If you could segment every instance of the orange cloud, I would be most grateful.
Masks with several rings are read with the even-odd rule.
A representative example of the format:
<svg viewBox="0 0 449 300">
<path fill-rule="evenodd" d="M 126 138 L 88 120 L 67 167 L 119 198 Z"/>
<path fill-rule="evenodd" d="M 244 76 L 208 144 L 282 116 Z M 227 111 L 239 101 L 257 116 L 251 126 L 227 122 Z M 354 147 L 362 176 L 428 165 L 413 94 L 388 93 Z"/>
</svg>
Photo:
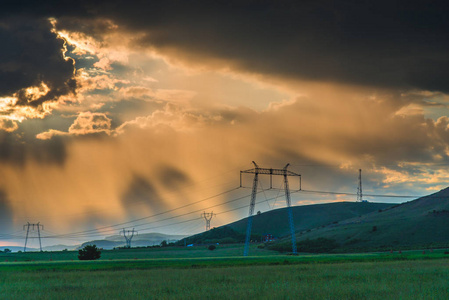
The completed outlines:
<svg viewBox="0 0 449 300">
<path fill-rule="evenodd" d="M 111 133 L 111 119 L 106 116 L 105 114 L 101 113 L 81 112 L 77 117 L 73 124 L 69 128 L 68 132 L 66 132 L 55 130 L 51 130 L 39 134 L 35 137 L 42 140 L 50 139 L 54 136 L 68 136 L 72 135 L 76 136 L 83 135 L 103 133 L 110 135 Z"/>
</svg>

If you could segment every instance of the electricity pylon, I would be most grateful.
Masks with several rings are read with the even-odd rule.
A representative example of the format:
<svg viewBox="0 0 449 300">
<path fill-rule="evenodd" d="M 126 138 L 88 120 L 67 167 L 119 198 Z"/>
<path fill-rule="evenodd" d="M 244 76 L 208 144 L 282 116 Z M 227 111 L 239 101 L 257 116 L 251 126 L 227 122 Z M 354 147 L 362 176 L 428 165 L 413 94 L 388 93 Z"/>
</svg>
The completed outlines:
<svg viewBox="0 0 449 300">
<path fill-rule="evenodd" d="M 39 222 L 36 224 L 32 224 L 28 222 L 23 226 L 23 230 L 25 230 L 25 227 L 27 227 L 27 231 L 25 241 L 24 248 L 24 252 L 26 252 L 27 241 L 28 241 L 30 229 L 31 227 L 33 232 L 34 231 L 36 227 L 37 228 L 39 243 L 40 247 L 40 251 L 42 252 L 42 248 L 40 232 L 40 230 L 41 226 L 43 231 L 44 229 L 43 225 L 39 224 L 41 223 Z"/>
<path fill-rule="evenodd" d="M 134 228 L 131 230 L 126 230 L 124 229 L 121 231 L 120 232 L 121 235 L 122 233 L 126 241 L 126 248 L 131 248 L 131 241 L 135 232 L 137 235 L 137 231 L 134 230 Z"/>
<path fill-rule="evenodd" d="M 362 183 L 362 179 L 361 174 L 362 170 L 360 168 L 359 170 L 358 184 L 357 191 L 357 202 L 363 202 Z"/>
<path fill-rule="evenodd" d="M 300 191 L 301 189 L 301 175 L 287 170 L 289 163 L 282 169 L 265 168 L 261 168 L 253 161 L 255 168 L 247 170 L 240 171 L 240 186 L 242 186 L 242 173 L 247 173 L 254 174 L 249 213 L 246 234 L 245 246 L 243 255 L 248 256 L 250 238 L 251 234 L 252 221 L 252 217 L 254 212 L 258 181 L 259 174 L 264 175 L 270 175 L 270 190 L 272 187 L 272 175 L 279 175 L 284 176 L 284 185 L 287 208 L 289 224 L 290 228 L 292 244 L 292 252 L 297 255 L 297 250 L 295 234 L 294 223 L 293 215 L 291 205 L 290 193 L 288 181 L 288 176 L 295 176 L 299 177 L 300 181 Z"/>
<path fill-rule="evenodd" d="M 204 212 L 200 215 L 206 220 L 206 231 L 209 231 L 210 229 L 210 225 L 211 219 L 212 219 L 214 215 L 213 212 L 209 213 Z"/>
</svg>

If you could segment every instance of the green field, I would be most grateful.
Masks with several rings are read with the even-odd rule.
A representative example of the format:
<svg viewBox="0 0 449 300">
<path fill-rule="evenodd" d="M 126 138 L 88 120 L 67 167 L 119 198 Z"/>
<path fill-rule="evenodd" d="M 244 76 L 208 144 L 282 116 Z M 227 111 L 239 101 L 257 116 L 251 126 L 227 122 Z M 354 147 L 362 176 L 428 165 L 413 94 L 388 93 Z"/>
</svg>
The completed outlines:
<svg viewBox="0 0 449 300">
<path fill-rule="evenodd" d="M 203 247 L 181 248 L 137 249 L 104 251 L 99 261 L 77 261 L 75 252 L 0 253 L 0 291 L 1 299 L 203 299 L 271 299 L 445 299 L 449 298 L 449 257 L 442 250 L 430 252 L 414 251 L 399 253 L 382 253 L 315 255 L 300 255 L 296 256 L 282 255 L 262 249 L 252 248 L 250 257 L 240 257 L 242 245 L 219 247 L 215 251 L 210 251 Z"/>
</svg>

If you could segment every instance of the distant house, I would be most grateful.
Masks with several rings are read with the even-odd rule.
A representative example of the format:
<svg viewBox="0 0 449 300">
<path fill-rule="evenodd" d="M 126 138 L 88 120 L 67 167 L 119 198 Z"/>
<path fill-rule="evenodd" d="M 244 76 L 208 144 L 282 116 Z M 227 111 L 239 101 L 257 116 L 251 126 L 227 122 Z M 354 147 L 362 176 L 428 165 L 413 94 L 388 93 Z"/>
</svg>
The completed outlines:
<svg viewBox="0 0 449 300">
<path fill-rule="evenodd" d="M 264 235 L 263 236 L 263 242 L 268 242 L 276 240 L 275 236 L 274 238 L 272 234 L 266 234 Z"/>
</svg>

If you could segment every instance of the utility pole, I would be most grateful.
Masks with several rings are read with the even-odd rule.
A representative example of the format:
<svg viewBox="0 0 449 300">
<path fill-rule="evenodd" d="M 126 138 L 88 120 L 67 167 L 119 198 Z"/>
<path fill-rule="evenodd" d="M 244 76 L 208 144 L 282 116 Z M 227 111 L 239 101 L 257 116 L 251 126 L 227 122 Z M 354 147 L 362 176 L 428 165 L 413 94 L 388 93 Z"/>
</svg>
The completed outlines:
<svg viewBox="0 0 449 300">
<path fill-rule="evenodd" d="M 359 170 L 358 182 L 357 193 L 357 202 L 363 202 L 362 183 L 362 174 L 361 176 L 362 171 L 360 168 Z"/>
<path fill-rule="evenodd" d="M 282 169 L 265 168 L 261 168 L 253 161 L 255 168 L 247 170 L 240 171 L 240 186 L 242 182 L 242 174 L 247 173 L 254 174 L 252 190 L 250 204 L 249 214 L 246 233 L 245 246 L 243 255 L 246 256 L 248 255 L 252 224 L 252 217 L 254 212 L 258 181 L 259 179 L 259 174 L 264 175 L 270 175 L 270 190 L 272 187 L 272 175 L 280 175 L 284 177 L 284 185 L 287 208 L 289 224 L 290 228 L 292 244 L 292 253 L 297 254 L 296 238 L 295 237 L 294 222 L 292 210 L 291 206 L 290 193 L 288 181 L 288 176 L 294 176 L 299 177 L 299 190 L 301 190 L 301 175 L 287 170 L 289 163 Z"/>
<path fill-rule="evenodd" d="M 200 215 L 204 218 L 206 222 L 206 231 L 209 231 L 210 229 L 210 225 L 211 219 L 212 219 L 214 215 L 213 212 L 209 213 L 204 212 Z"/>
<path fill-rule="evenodd" d="M 26 226 L 27 230 L 24 247 L 24 252 L 26 252 L 26 248 L 28 239 L 29 237 L 30 229 L 30 227 L 33 232 L 37 227 L 38 238 L 39 240 L 40 250 L 42 253 L 42 246 L 41 241 L 40 228 L 44 229 L 43 225 L 40 224 L 40 222 L 34 224 L 27 222 L 28 223 L 23 226 L 23 229 L 24 231 Z"/>
<path fill-rule="evenodd" d="M 120 234 L 123 234 L 124 237 L 126 242 L 126 248 L 131 248 L 131 241 L 135 232 L 137 235 L 137 231 L 134 230 L 134 227 L 132 230 L 128 230 L 122 229 L 124 230 L 120 231 Z"/>
</svg>

